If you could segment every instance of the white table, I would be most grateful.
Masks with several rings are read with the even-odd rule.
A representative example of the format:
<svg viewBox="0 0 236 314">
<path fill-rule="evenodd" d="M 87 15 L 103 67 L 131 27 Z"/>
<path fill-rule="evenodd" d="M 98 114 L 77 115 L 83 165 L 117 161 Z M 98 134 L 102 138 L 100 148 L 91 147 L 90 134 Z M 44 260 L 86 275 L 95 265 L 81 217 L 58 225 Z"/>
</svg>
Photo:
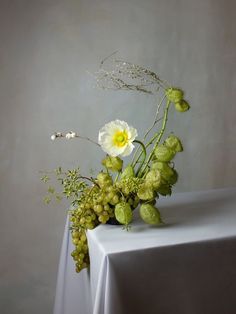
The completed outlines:
<svg viewBox="0 0 236 314">
<path fill-rule="evenodd" d="M 200 192 L 182 193 L 175 194 L 170 198 L 163 198 L 157 201 L 166 225 L 158 228 L 146 225 L 136 216 L 131 231 L 127 232 L 123 230 L 121 226 L 101 225 L 88 233 L 88 237 L 91 263 L 90 271 L 84 270 L 77 275 L 74 270 L 74 263 L 70 255 L 73 248 L 68 230 L 68 220 L 66 225 L 61 254 L 58 276 L 54 314 L 236 314 L 236 188 Z"/>
</svg>

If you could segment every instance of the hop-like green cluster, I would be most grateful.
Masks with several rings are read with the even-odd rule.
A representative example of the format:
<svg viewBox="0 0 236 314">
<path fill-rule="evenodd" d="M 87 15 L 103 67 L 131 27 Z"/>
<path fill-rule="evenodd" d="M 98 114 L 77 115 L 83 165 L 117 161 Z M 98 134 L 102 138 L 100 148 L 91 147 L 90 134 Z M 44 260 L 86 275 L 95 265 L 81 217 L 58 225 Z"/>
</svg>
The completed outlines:
<svg viewBox="0 0 236 314">
<path fill-rule="evenodd" d="M 136 177 L 124 177 L 126 178 L 122 179 L 116 183 L 116 187 L 118 187 L 125 196 L 126 196 L 132 193 L 137 193 L 138 190 L 143 181 L 144 180 Z"/>
</svg>

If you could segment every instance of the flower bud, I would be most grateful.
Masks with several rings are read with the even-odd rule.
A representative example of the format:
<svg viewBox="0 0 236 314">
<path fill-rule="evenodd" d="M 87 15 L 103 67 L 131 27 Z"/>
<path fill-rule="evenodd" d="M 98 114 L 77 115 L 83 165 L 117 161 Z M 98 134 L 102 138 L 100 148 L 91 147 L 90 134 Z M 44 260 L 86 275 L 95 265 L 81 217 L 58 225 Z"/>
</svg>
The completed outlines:
<svg viewBox="0 0 236 314">
<path fill-rule="evenodd" d="M 146 204 L 142 204 L 139 211 L 140 215 L 144 222 L 145 222 L 148 224 L 154 225 L 158 225 L 158 224 L 162 223 L 162 221 L 159 210 L 154 206 L 148 203 Z"/>
<path fill-rule="evenodd" d="M 190 105 L 184 100 L 183 100 L 180 102 L 175 103 L 175 109 L 180 112 L 184 112 L 189 110 L 190 109 Z"/>
<path fill-rule="evenodd" d="M 179 138 L 174 135 L 170 135 L 165 141 L 165 146 L 166 146 L 175 151 L 175 152 L 179 152 L 183 151 L 182 143 L 181 142 Z"/>
<path fill-rule="evenodd" d="M 112 185 L 112 179 L 110 175 L 106 173 L 102 172 L 100 172 L 97 176 L 98 183 L 101 188 L 111 185 Z"/>
<path fill-rule="evenodd" d="M 155 150 L 155 155 L 157 160 L 163 162 L 167 162 L 173 159 L 175 155 L 175 151 L 168 147 L 164 145 L 162 145 L 158 146 Z"/>
<path fill-rule="evenodd" d="M 118 203 L 115 207 L 115 216 L 118 222 L 122 223 L 120 224 L 128 225 L 132 220 L 133 214 L 131 208 L 131 207 L 128 203 L 124 202 L 120 202 L 122 203 Z"/>
<path fill-rule="evenodd" d="M 151 186 L 153 189 L 157 189 L 160 186 L 161 182 L 161 175 L 159 171 L 157 170 L 152 170 L 148 172 L 145 178 L 145 182 L 146 184 Z"/>
<path fill-rule="evenodd" d="M 150 185 L 144 183 L 140 185 L 138 190 L 137 195 L 140 198 L 138 199 L 145 200 L 149 200 L 153 199 L 155 195 L 152 187 L 150 187 Z"/>
<path fill-rule="evenodd" d="M 134 177 L 135 175 L 133 167 L 130 165 L 128 165 L 123 171 L 121 175 L 121 179 L 130 178 Z"/>
<path fill-rule="evenodd" d="M 176 103 L 182 101 L 184 93 L 183 92 L 183 91 L 177 88 L 169 88 L 167 89 L 166 90 L 166 96 L 168 100 L 174 103 Z"/>
<path fill-rule="evenodd" d="M 115 172 L 121 171 L 123 165 L 123 161 L 118 157 L 113 157 L 108 155 L 107 157 L 102 160 L 102 165 L 106 167 L 108 169 Z"/>
</svg>

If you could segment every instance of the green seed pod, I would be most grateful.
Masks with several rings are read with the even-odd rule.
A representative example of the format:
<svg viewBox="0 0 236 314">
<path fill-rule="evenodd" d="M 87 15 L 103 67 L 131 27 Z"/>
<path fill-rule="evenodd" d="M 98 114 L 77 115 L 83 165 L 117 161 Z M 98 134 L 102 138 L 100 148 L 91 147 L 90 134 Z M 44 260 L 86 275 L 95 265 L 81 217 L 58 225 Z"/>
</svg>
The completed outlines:
<svg viewBox="0 0 236 314">
<path fill-rule="evenodd" d="M 181 142 L 179 138 L 174 135 L 170 135 L 170 137 L 169 135 L 165 141 L 165 145 L 176 152 L 180 152 L 183 151 L 182 143 Z"/>
<path fill-rule="evenodd" d="M 165 184 L 166 185 L 162 185 L 158 188 L 157 192 L 162 195 L 165 196 L 170 195 L 172 194 L 171 187 L 169 185 Z"/>
<path fill-rule="evenodd" d="M 130 165 L 128 165 L 123 171 L 121 175 L 121 179 L 130 178 L 134 177 L 135 175 L 133 167 Z"/>
<path fill-rule="evenodd" d="M 107 157 L 102 160 L 102 165 L 104 166 L 108 169 L 115 172 L 121 171 L 123 166 L 123 161 L 118 157 L 107 156 Z"/>
<path fill-rule="evenodd" d="M 111 185 L 112 185 L 112 178 L 109 174 L 102 172 L 100 172 L 97 176 L 98 183 L 101 188 Z"/>
<path fill-rule="evenodd" d="M 160 186 L 161 182 L 161 175 L 159 171 L 160 170 L 152 170 L 148 172 L 146 176 L 145 181 L 146 184 L 151 186 L 153 189 L 157 189 Z"/>
<path fill-rule="evenodd" d="M 154 194 L 153 188 L 148 185 L 144 183 L 140 185 L 138 190 L 137 195 L 141 200 L 149 200 L 153 199 L 155 195 Z"/>
<path fill-rule="evenodd" d="M 155 163 L 154 161 L 151 168 L 154 169 L 156 169 L 160 171 L 161 175 L 161 179 L 162 177 L 165 181 L 169 181 L 172 176 L 174 175 L 174 171 L 168 164 L 168 163 L 163 162 L 159 162 L 155 161 Z"/>
<path fill-rule="evenodd" d="M 181 102 L 183 98 L 184 94 L 183 91 L 177 88 L 167 88 L 165 94 L 166 92 L 166 96 L 168 100 L 174 103 Z"/>
<path fill-rule="evenodd" d="M 190 105 L 184 100 L 183 100 L 180 102 L 175 103 L 175 109 L 180 112 L 184 112 L 189 110 L 190 109 Z"/>
<path fill-rule="evenodd" d="M 115 207 L 115 217 L 119 223 L 120 222 L 121 224 L 128 225 L 132 220 L 133 214 L 131 208 L 129 204 L 125 202 L 120 202 L 122 203 L 118 203 Z"/>
<path fill-rule="evenodd" d="M 166 162 L 167 162 L 173 159 L 175 155 L 175 151 L 174 151 L 168 147 L 164 145 L 162 145 L 158 146 L 155 150 L 155 154 L 157 161 Z"/>
<path fill-rule="evenodd" d="M 162 223 L 162 221 L 159 210 L 154 206 L 148 203 L 146 204 L 142 204 L 139 211 L 140 215 L 144 222 L 145 222 L 148 224 L 154 225 L 158 225 L 158 224 Z"/>
</svg>

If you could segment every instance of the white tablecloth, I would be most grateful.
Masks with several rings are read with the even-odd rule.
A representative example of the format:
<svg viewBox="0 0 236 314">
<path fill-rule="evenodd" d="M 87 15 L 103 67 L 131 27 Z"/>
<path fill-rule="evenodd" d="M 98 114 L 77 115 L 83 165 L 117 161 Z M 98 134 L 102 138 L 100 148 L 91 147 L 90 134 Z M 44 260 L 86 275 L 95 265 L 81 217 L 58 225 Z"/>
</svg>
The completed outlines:
<svg viewBox="0 0 236 314">
<path fill-rule="evenodd" d="M 157 228 L 146 225 L 137 216 L 129 232 L 122 230 L 122 226 L 101 225 L 88 233 L 91 266 L 90 271 L 84 270 L 77 275 L 74 270 L 74 263 L 70 255 L 73 248 L 70 239 L 67 220 L 61 253 L 55 302 L 54 314 L 236 314 L 236 188 L 217 190 L 201 192 L 179 193 L 157 201 L 166 225 Z"/>
</svg>

